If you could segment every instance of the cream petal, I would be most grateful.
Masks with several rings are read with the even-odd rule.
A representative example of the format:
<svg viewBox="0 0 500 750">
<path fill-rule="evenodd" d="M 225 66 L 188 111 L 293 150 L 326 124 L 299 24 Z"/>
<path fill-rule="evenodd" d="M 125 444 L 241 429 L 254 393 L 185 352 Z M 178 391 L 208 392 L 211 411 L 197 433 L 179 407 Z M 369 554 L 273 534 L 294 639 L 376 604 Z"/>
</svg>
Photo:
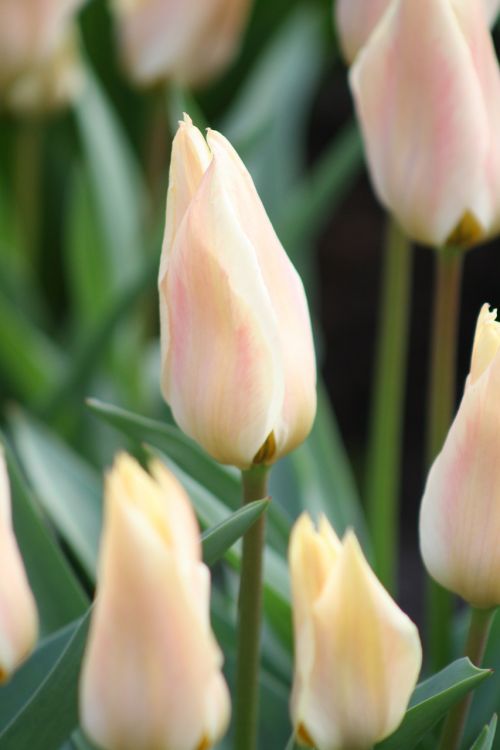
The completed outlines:
<svg viewBox="0 0 500 750">
<path fill-rule="evenodd" d="M 282 356 L 285 392 L 281 414 L 274 427 L 278 456 L 288 453 L 301 443 L 310 432 L 316 411 L 316 367 L 309 312 L 302 282 L 278 239 L 249 174 L 233 147 L 220 133 L 209 131 L 207 138 L 211 149 L 220 168 L 222 188 L 230 201 L 239 225 L 255 250 L 256 257 L 278 324 L 279 344 Z"/>
<path fill-rule="evenodd" d="M 420 517 L 420 543 L 423 560 L 429 572 L 440 584 L 461 596 L 474 606 L 488 607 L 500 604 L 500 484 L 499 443 L 500 405 L 500 355 L 498 352 L 489 366 L 475 383 L 468 381 L 460 407 L 442 449 L 429 474 L 422 502 Z"/>
<path fill-rule="evenodd" d="M 486 170 L 487 160 L 493 156 L 491 123 L 497 120 L 498 72 L 489 35 L 479 6 L 470 2 L 468 12 L 448 0 L 396 0 L 385 14 L 351 70 L 351 83 L 364 135 L 372 178 L 380 199 L 397 217 L 410 236 L 423 243 L 441 245 L 453 234 L 465 216 L 472 213 L 473 235 L 489 233 L 496 218 L 497 208 L 488 183 L 493 183 Z M 465 28 L 461 23 L 466 16 L 468 24 Z"/>
<path fill-rule="evenodd" d="M 337 0 L 335 7 L 337 29 L 344 57 L 348 63 L 352 63 L 358 53 L 366 43 L 389 4 L 391 0 Z"/>
<path fill-rule="evenodd" d="M 163 370 L 162 390 L 180 427 L 218 460 L 244 468 L 249 466 L 275 425 L 282 408 L 284 388 L 276 318 L 257 262 L 255 250 L 241 229 L 225 191 L 218 163 L 214 158 L 177 234 L 167 273 L 160 287 L 161 303 L 168 308 L 169 328 L 169 346 Z"/>
</svg>

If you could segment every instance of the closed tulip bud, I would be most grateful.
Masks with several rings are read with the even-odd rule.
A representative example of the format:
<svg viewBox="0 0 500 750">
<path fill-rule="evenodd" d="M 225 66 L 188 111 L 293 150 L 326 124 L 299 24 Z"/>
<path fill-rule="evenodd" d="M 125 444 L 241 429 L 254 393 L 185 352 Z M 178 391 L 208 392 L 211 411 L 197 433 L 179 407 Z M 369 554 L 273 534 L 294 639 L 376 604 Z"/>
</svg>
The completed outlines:
<svg viewBox="0 0 500 750">
<path fill-rule="evenodd" d="M 179 426 L 219 461 L 246 469 L 254 463 L 271 463 L 301 443 L 310 431 L 316 409 L 315 362 L 309 316 L 303 285 L 274 232 L 248 172 L 229 142 L 218 132 L 208 131 L 207 142 L 186 116 L 174 140 L 167 203 L 167 216 L 159 279 L 162 351 L 162 390 Z"/>
<path fill-rule="evenodd" d="M 500 454 L 500 325 L 496 320 L 496 311 L 490 313 L 488 305 L 484 305 L 478 319 L 472 355 L 470 372 L 466 382 L 463 398 L 442 450 L 436 459 L 429 474 L 422 502 L 420 518 L 420 541 L 422 556 L 429 573 L 441 585 L 459 595 L 475 607 L 486 608 L 500 605 L 500 466 L 498 458 Z"/>
<path fill-rule="evenodd" d="M 82 0 L 0 0 L 0 86 L 10 81 L 13 76 L 17 76 L 52 54 L 54 47 L 58 45 L 64 27 L 73 14 L 81 4 Z"/>
<path fill-rule="evenodd" d="M 84 72 L 81 60 L 76 30 L 72 26 L 68 26 L 63 32 L 56 45 L 46 57 L 25 70 L 19 75 L 15 77 L 5 89 L 3 99 L 6 107 L 12 111 L 24 115 L 39 114 L 60 109 L 70 104 L 78 98 L 84 87 Z"/>
<path fill-rule="evenodd" d="M 424 244 L 469 247 L 495 234 L 500 229 L 500 148 L 497 135 L 500 130 L 500 74 L 482 3 L 464 0 L 394 0 L 352 67 L 351 84 L 364 137 L 368 162 L 375 188 L 381 201 L 395 216 L 411 238 Z"/>
<path fill-rule="evenodd" d="M 29 655 L 33 649 L 37 638 L 38 628 L 38 618 L 36 604 L 29 585 L 21 555 L 17 545 L 12 525 L 10 492 L 7 470 L 2 450 L 0 445 L 0 620 L 0 683 L 6 681 L 15 670 Z"/>
<path fill-rule="evenodd" d="M 251 0 L 185 0 L 111 0 L 111 7 L 117 20 L 120 45 L 125 66 L 130 76 L 137 84 L 147 85 L 168 79 L 174 79 L 185 85 L 204 83 L 222 70 L 231 60 L 235 54 L 250 11 Z"/>
<path fill-rule="evenodd" d="M 335 20 L 340 43 L 344 57 L 349 64 L 353 62 L 358 53 L 366 43 L 386 10 L 393 0 L 338 0 L 335 4 Z M 499 0 L 481 0 L 486 16 L 486 20 L 489 24 L 493 24 L 497 17 L 500 4 Z"/>
<path fill-rule="evenodd" d="M 98 587 L 80 685 L 80 715 L 82 727 L 92 741 L 108 750 L 209 750 L 227 729 L 230 709 L 228 690 L 221 673 L 222 656 L 210 628 L 209 615 L 210 575 L 202 561 L 199 531 L 187 496 L 172 475 L 158 461 L 151 466 L 153 476 L 149 476 L 131 457 L 121 455 L 107 478 L 105 490 L 105 521 L 99 566 Z"/>
<path fill-rule="evenodd" d="M 295 524 L 290 540 L 289 559 L 292 587 L 295 646 L 295 668 L 291 707 L 292 718 L 297 738 L 301 742 L 318 750 L 366 750 L 395 731 L 403 717 L 420 671 L 422 655 L 418 629 L 399 608 L 382 586 L 370 568 L 352 530 L 340 542 L 327 520 L 323 516 L 316 531 L 309 517 L 304 513 Z"/>
</svg>

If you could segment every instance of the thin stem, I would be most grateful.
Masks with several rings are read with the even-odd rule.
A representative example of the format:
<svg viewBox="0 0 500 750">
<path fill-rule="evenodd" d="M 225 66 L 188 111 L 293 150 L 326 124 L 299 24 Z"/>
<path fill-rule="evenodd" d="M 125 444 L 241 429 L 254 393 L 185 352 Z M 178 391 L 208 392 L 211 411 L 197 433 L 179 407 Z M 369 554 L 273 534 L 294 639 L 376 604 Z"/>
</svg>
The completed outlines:
<svg viewBox="0 0 500 750">
<path fill-rule="evenodd" d="M 43 135 L 43 126 L 37 119 L 29 119 L 18 123 L 15 146 L 15 189 L 18 226 L 21 232 L 27 261 L 35 274 L 38 262 L 40 234 L 41 212 L 40 199 L 42 194 L 41 179 Z"/>
<path fill-rule="evenodd" d="M 481 666 L 486 648 L 491 626 L 497 609 L 472 609 L 471 611 L 471 617 L 465 649 L 465 654 L 477 668 Z M 469 693 L 463 700 L 451 709 L 445 721 L 439 746 L 440 750 L 458 750 L 460 745 L 472 699 L 472 693 Z"/>
<path fill-rule="evenodd" d="M 407 348 L 411 295 L 411 280 L 412 252 L 408 239 L 393 219 L 389 219 L 386 237 L 375 376 L 368 454 L 367 493 L 368 511 L 374 551 L 376 572 L 384 585 L 391 593 L 395 593 L 397 564 L 399 513 L 399 493 L 401 469 L 403 410 L 407 365 Z"/>
<path fill-rule="evenodd" d="M 454 413 L 456 392 L 456 371 L 457 341 L 463 256 L 462 252 L 449 248 L 438 250 L 435 254 L 436 272 L 432 328 L 431 365 L 427 435 L 427 461 L 429 467 L 442 447 Z M 429 580 L 427 592 L 429 652 L 431 665 L 434 670 L 440 669 L 450 660 L 450 633 L 453 601 L 450 594 L 433 581 Z"/>
<path fill-rule="evenodd" d="M 265 537 L 265 517 L 263 513 L 244 536 L 241 571 L 239 599 L 238 605 L 239 610 L 235 702 L 235 750 L 256 750 L 257 744 L 259 664 L 262 599 L 262 579 L 263 553 Z M 269 468 L 261 466 L 242 472 L 243 504 L 266 497 Z"/>
</svg>

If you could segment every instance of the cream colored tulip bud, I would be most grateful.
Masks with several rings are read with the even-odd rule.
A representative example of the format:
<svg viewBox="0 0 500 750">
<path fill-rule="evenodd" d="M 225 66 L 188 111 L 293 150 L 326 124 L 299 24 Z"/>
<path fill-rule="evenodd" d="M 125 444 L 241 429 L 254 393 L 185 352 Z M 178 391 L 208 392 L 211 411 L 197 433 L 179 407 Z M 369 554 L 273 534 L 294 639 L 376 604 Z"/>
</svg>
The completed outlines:
<svg viewBox="0 0 500 750">
<path fill-rule="evenodd" d="M 14 77 L 34 67 L 39 61 L 51 56 L 54 48 L 58 46 L 61 35 L 66 24 L 81 4 L 83 0 L 0 0 L 0 86 L 4 85 Z"/>
<path fill-rule="evenodd" d="M 105 485 L 105 518 L 99 565 L 97 594 L 82 671 L 80 690 L 80 718 L 82 727 L 91 740 L 107 750 L 207 750 L 219 740 L 227 728 L 230 711 L 229 694 L 221 672 L 222 656 L 210 628 L 209 615 L 210 578 L 208 568 L 202 563 L 199 531 L 188 497 L 174 478 L 159 461 L 151 464 L 151 477 L 130 457 L 124 454 L 118 457 Z"/>
<path fill-rule="evenodd" d="M 10 490 L 6 465 L 1 445 L 0 447 L 0 615 L 0 683 L 6 681 L 15 670 L 30 654 L 36 642 L 38 631 L 38 618 L 36 604 L 26 574 L 23 562 L 12 527 Z"/>
<path fill-rule="evenodd" d="M 349 64 L 353 62 L 358 53 L 369 39 L 386 10 L 393 0 L 337 0 L 334 6 L 336 26 L 340 44 L 345 59 Z M 481 0 L 486 16 L 486 20 L 489 24 L 493 24 L 497 17 L 500 4 L 499 0 Z"/>
<path fill-rule="evenodd" d="M 149 0 L 111 0 L 111 7 L 118 23 L 118 33 L 122 56 L 128 73 L 137 84 L 144 85 L 153 84 L 166 79 L 174 79 L 185 85 L 204 83 L 218 73 L 235 57 L 251 6 L 251 0 Z"/>
<path fill-rule="evenodd" d="M 162 351 L 162 390 L 179 426 L 220 462 L 246 468 L 255 463 L 271 463 L 301 443 L 311 430 L 316 408 L 315 361 L 309 315 L 303 285 L 274 232 L 250 176 L 233 148 L 221 134 L 209 130 L 206 141 L 187 116 L 174 138 L 167 204 L 167 216 L 159 279 Z"/>
<path fill-rule="evenodd" d="M 352 67 L 350 80 L 364 137 L 368 162 L 375 189 L 381 201 L 395 216 L 411 238 L 427 245 L 469 247 L 495 234 L 500 229 L 500 142 L 497 135 L 500 130 L 500 74 L 482 3 L 462 0 L 393 0 Z"/>
<path fill-rule="evenodd" d="M 76 31 L 72 26 L 67 26 L 57 44 L 46 58 L 38 61 L 13 79 L 5 89 L 3 96 L 3 102 L 8 109 L 19 114 L 39 114 L 64 108 L 76 100 L 83 91 L 85 78 Z"/>
<path fill-rule="evenodd" d="M 292 587 L 295 646 L 295 668 L 291 707 L 292 719 L 298 741 L 318 750 L 369 750 L 376 743 L 393 733 L 401 722 L 420 671 L 422 652 L 417 628 L 395 603 L 372 572 L 352 530 L 340 542 L 327 520 L 323 516 L 316 531 L 308 515 L 302 514 L 293 528 L 290 541 L 289 558 Z"/>
<path fill-rule="evenodd" d="M 465 387 L 463 398 L 442 450 L 436 459 L 429 474 L 421 507 L 420 522 L 420 541 L 422 557 L 429 573 L 438 583 L 457 594 L 475 607 L 486 608 L 500 605 L 500 399 L 500 325 L 496 320 L 496 311 L 490 313 L 488 305 L 484 305 L 480 313 L 476 329 L 470 372 Z"/>
</svg>

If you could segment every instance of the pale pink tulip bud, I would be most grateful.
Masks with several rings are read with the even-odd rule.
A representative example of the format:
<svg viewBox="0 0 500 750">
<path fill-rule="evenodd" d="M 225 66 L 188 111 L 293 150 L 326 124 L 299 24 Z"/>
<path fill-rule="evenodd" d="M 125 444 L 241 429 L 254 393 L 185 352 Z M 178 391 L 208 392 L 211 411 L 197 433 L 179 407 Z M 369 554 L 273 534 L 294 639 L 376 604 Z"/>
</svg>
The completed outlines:
<svg viewBox="0 0 500 750">
<path fill-rule="evenodd" d="M 393 0 L 337 0 L 334 7 L 337 32 L 344 57 L 348 63 L 352 63 L 358 53 L 366 43 L 386 10 Z M 492 25 L 496 20 L 500 4 L 499 0 L 480 0 L 483 5 L 487 22 Z"/>
<path fill-rule="evenodd" d="M 83 0 L 0 0 L 0 86 L 27 69 L 32 68 L 39 61 L 51 55 L 54 47 L 58 45 L 64 27 Z"/>
<path fill-rule="evenodd" d="M 0 445 L 0 615 L 0 683 L 6 681 L 15 670 L 31 653 L 36 642 L 38 631 L 38 618 L 36 604 L 26 574 L 23 562 L 12 527 L 10 490 L 8 476 L 3 452 Z"/>
<path fill-rule="evenodd" d="M 118 22 L 118 32 L 122 56 L 128 73 L 137 84 L 144 85 L 153 84 L 166 79 L 174 79 L 185 85 L 203 83 L 219 73 L 235 57 L 249 14 L 252 0 L 149 0 L 111 0 L 111 7 Z"/>
<path fill-rule="evenodd" d="M 422 502 L 420 517 L 420 541 L 422 557 L 429 573 L 438 583 L 457 594 L 476 607 L 487 608 L 500 605 L 500 399 L 500 325 L 496 320 L 496 311 L 490 312 L 488 305 L 484 305 L 478 318 L 473 349 L 470 372 L 466 382 L 463 398 L 442 450 L 436 459 L 429 474 Z"/>
<path fill-rule="evenodd" d="M 172 475 L 158 461 L 151 465 L 151 477 L 130 456 L 120 455 L 106 480 L 105 493 L 105 518 L 99 565 L 97 594 L 82 672 L 80 690 L 80 718 L 83 729 L 96 745 L 108 750 L 207 750 L 219 740 L 227 728 L 230 710 L 229 694 L 221 672 L 222 655 L 211 631 L 209 617 L 210 573 L 202 561 L 199 529 L 187 496 Z"/>
<path fill-rule="evenodd" d="M 352 530 L 340 542 L 326 518 L 322 517 L 317 531 L 308 515 L 304 514 L 296 522 L 291 535 L 289 557 L 292 588 L 295 647 L 295 667 L 291 707 L 292 719 L 298 741 L 320 750 L 368 749 L 394 732 L 402 720 L 420 671 L 422 652 L 417 628 L 390 597 L 370 568 Z"/>
<path fill-rule="evenodd" d="M 45 58 L 37 62 L 12 79 L 10 83 L 6 86 L 3 95 L 3 101 L 8 109 L 19 114 L 39 114 L 56 110 L 67 106 L 77 99 L 82 92 L 85 80 L 76 31 L 71 25 L 64 29 L 57 44 Z"/>
<path fill-rule="evenodd" d="M 316 410 L 315 361 L 310 322 L 303 285 L 276 236 L 250 176 L 233 148 L 220 133 L 208 131 L 207 142 L 186 116 L 174 140 L 167 205 L 167 217 L 159 278 L 162 350 L 162 391 L 179 426 L 219 461 L 246 469 L 254 463 L 271 463 L 301 443 L 310 431 Z"/>
<path fill-rule="evenodd" d="M 411 238 L 422 243 L 437 246 L 450 245 L 467 247 L 487 239 L 500 229 L 500 106 L 500 73 L 481 2 L 467 0 L 393 0 L 351 69 L 351 84 L 364 137 L 371 177 L 380 200 L 395 216 Z"/>
</svg>

